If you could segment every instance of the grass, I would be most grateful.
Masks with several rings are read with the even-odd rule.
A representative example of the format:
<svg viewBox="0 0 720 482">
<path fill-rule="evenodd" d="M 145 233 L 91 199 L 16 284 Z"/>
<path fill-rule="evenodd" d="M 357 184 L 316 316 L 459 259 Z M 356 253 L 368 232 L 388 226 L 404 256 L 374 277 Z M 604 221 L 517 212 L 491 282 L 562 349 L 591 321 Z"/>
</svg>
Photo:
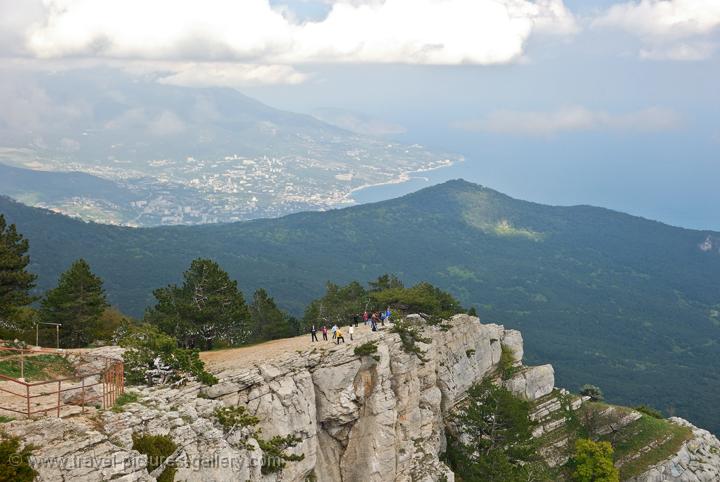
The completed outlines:
<svg viewBox="0 0 720 482">
<path fill-rule="evenodd" d="M 137 402 L 140 397 L 135 393 L 129 392 L 125 392 L 116 399 L 115 404 L 112 408 L 112 411 L 118 413 L 123 411 L 123 406 L 127 404 Z"/>
<path fill-rule="evenodd" d="M 692 438 L 692 432 L 689 428 L 680 426 L 664 419 L 659 419 L 651 414 L 643 414 L 641 418 L 613 433 L 600 437 L 600 440 L 609 442 L 613 445 L 615 463 L 620 462 L 620 479 L 625 480 L 635 477 L 643 473 L 651 466 L 661 462 L 677 453 L 684 442 Z M 547 447 L 568 436 L 571 440 L 588 437 L 588 429 L 585 425 L 584 414 L 589 411 L 598 414 L 594 424 L 601 426 L 611 422 L 613 417 L 624 416 L 633 409 L 627 407 L 613 406 L 603 402 L 586 402 L 583 407 L 573 416 L 574 420 L 569 419 L 565 425 L 549 433 L 543 434 L 538 440 L 540 447 Z M 547 423 L 565 415 L 564 410 L 560 410 L 543 419 L 541 423 Z M 558 479 L 569 476 L 568 466 L 554 468 Z M 547 401 L 558 394 L 551 394 L 536 401 L 536 406 Z M 614 415 L 599 415 L 612 406 L 615 409 Z M 570 456 L 572 447 L 560 450 Z"/>
<path fill-rule="evenodd" d="M 0 424 L 5 423 L 12 422 L 10 421 L 16 420 L 12 417 L 4 416 L 0 415 Z"/>
<path fill-rule="evenodd" d="M 629 455 L 641 454 L 637 457 L 626 461 L 620 466 L 621 479 L 625 480 L 641 474 L 649 467 L 662 461 L 675 454 L 680 448 L 684 442 L 692 438 L 692 432 L 689 428 L 680 426 L 669 421 L 652 417 L 644 414 L 641 418 L 614 434 L 602 438 L 611 442 L 615 450 L 615 461 L 621 460 Z M 641 452 L 642 449 L 656 442 L 658 446 L 646 452 Z"/>
<path fill-rule="evenodd" d="M 43 355 L 26 356 L 24 364 L 24 376 L 26 380 L 38 381 L 49 380 L 55 378 L 73 376 L 74 372 L 72 365 L 64 356 L 47 354 Z M 21 377 L 21 359 L 18 357 L 12 359 L 0 361 L 0 374 L 15 378 Z"/>
</svg>

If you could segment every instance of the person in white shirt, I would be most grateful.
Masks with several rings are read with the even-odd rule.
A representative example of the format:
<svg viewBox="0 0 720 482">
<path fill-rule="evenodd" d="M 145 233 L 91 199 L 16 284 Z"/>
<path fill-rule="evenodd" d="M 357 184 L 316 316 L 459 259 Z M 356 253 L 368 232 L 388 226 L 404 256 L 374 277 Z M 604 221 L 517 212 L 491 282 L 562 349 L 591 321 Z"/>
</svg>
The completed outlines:
<svg viewBox="0 0 720 482">
<path fill-rule="evenodd" d="M 348 331 L 350 337 L 351 342 L 353 339 L 354 327 L 351 325 L 350 324 Z"/>
</svg>

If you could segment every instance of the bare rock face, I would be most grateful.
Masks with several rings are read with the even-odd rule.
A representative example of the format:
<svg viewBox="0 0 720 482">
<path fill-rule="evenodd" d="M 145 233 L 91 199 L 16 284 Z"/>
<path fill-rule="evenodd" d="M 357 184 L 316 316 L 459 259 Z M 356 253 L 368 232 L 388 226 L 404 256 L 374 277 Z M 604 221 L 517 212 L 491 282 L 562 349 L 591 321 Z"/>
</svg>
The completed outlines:
<svg viewBox="0 0 720 482">
<path fill-rule="evenodd" d="M 668 459 L 652 467 L 641 475 L 627 482 L 717 482 L 720 478 L 720 440 L 707 431 L 696 427 L 684 419 L 674 417 L 669 419 L 674 423 L 690 428 L 693 433 L 693 438 L 686 442 L 677 453 Z"/>
<path fill-rule="evenodd" d="M 554 387 L 554 368 L 550 365 L 544 365 L 535 367 L 524 367 L 510 379 L 505 381 L 503 386 L 520 398 L 531 401 L 539 398 L 550 393 Z"/>
<path fill-rule="evenodd" d="M 171 458 L 178 466 L 175 481 L 247 480 L 268 482 L 317 480 L 323 482 L 454 481 L 453 473 L 437 458 L 445 448 L 445 414 L 463 399 L 468 388 L 485 377 L 497 374 L 503 345 L 511 348 L 518 362 L 523 354 L 521 333 L 495 324 L 481 324 L 476 317 L 458 315 L 438 326 L 425 326 L 423 335 L 431 342 L 417 344 L 424 353 L 420 356 L 405 350 L 398 335 L 387 330 L 356 337 L 355 344 L 323 345 L 324 349 L 287 353 L 277 360 L 229 369 L 217 374 L 221 382 L 209 388 L 193 384 L 180 388 L 145 388 L 138 391 L 140 402 L 126 405 L 120 413 L 105 410 L 95 423 L 81 426 L 71 420 L 20 421 L 8 423 L 11 433 L 30 433 L 37 424 L 56 423 L 55 434 L 73 432 L 76 436 L 37 436 L 36 456 L 70 452 L 93 440 L 90 452 L 102 447 L 101 453 L 118 454 L 120 463 L 105 471 L 83 471 L 74 467 L 54 468 L 38 467 L 42 480 L 154 480 L 158 470 L 149 475 L 138 453 L 132 450 L 132 434 L 136 432 L 170 436 L 179 446 Z M 262 438 L 293 435 L 301 441 L 287 452 L 305 456 L 301 461 L 288 462 L 282 473 L 261 473 L 262 454 L 257 441 L 246 433 L 225 434 L 213 417 L 216 407 L 243 405 L 259 419 Z M 549 366 L 523 368 L 506 386 L 530 401 L 552 392 L 554 383 L 553 368 Z M 352 348 L 367 340 L 377 341 L 377 352 L 368 356 L 356 356 Z"/>
</svg>

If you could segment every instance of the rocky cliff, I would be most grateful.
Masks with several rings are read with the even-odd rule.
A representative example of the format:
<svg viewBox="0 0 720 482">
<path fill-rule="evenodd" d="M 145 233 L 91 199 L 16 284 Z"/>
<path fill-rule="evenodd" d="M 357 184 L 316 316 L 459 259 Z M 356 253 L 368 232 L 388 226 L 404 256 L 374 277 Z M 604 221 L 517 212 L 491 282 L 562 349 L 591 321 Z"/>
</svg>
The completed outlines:
<svg viewBox="0 0 720 482">
<path fill-rule="evenodd" d="M 574 397 L 567 407 L 562 401 L 567 392 L 554 390 L 554 373 L 551 366 L 521 367 L 523 348 L 521 333 L 492 324 L 481 324 L 477 318 L 459 314 L 448 321 L 422 328 L 427 343 L 417 342 L 420 353 L 410 351 L 399 335 L 388 331 L 361 333 L 352 344 L 317 343 L 312 349 L 292 351 L 269 359 L 227 365 L 217 374 L 221 382 L 209 388 L 193 384 L 178 389 L 164 388 L 133 389 L 140 399 L 117 410 L 61 419 L 49 418 L 33 421 L 15 421 L 5 424 L 5 430 L 36 446 L 34 463 L 43 481 L 156 480 L 164 466 L 148 473 L 146 460 L 133 450 L 132 433 L 167 435 L 178 445 L 170 460 L 177 468 L 176 481 L 379 481 L 453 481 L 454 475 L 438 456 L 445 450 L 445 416 L 461 401 L 470 385 L 499 372 L 503 350 L 514 357 L 514 376 L 502 383 L 518 396 L 534 402 L 534 417 L 540 421 L 536 437 L 548 437 L 548 447 L 563 447 L 568 437 L 557 437 L 565 419 L 555 416 L 564 409 L 577 410 L 584 401 Z M 692 481 L 720 480 L 720 442 L 705 432 L 687 442 L 678 458 L 655 466 L 637 482 L 665 480 Z M 303 456 L 302 460 L 289 462 L 281 473 L 263 473 L 263 452 L 259 449 L 260 436 L 243 429 L 226 434 L 213 415 L 218 407 L 240 405 L 258 419 L 262 438 L 293 435 L 299 442 L 287 452 Z M 376 348 L 357 356 L 354 349 L 370 341 Z M 634 421 L 623 415 L 626 426 Z M 697 464 L 699 451 L 705 459 Z"/>
</svg>

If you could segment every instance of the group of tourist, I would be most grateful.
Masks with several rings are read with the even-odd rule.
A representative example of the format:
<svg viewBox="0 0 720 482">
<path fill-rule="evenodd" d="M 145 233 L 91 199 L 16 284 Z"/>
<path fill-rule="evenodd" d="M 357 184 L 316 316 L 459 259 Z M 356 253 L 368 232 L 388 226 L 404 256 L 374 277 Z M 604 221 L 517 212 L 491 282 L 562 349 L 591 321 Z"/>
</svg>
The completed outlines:
<svg viewBox="0 0 720 482">
<path fill-rule="evenodd" d="M 352 321 L 348 326 L 347 332 L 352 342 L 355 329 L 359 325 L 361 318 L 364 324 L 370 326 L 372 331 L 377 331 L 379 326 L 385 326 L 385 322 L 390 322 L 391 312 L 389 306 L 385 311 L 379 312 L 371 312 L 365 311 L 361 314 L 359 313 L 353 314 Z M 327 327 L 327 322 L 325 321 L 319 330 L 314 323 L 310 330 L 312 342 L 318 342 L 318 330 L 322 335 L 323 341 L 328 341 L 328 332 L 330 332 L 332 339 L 336 344 L 345 343 L 343 331 L 335 323 L 329 330 Z"/>
</svg>

